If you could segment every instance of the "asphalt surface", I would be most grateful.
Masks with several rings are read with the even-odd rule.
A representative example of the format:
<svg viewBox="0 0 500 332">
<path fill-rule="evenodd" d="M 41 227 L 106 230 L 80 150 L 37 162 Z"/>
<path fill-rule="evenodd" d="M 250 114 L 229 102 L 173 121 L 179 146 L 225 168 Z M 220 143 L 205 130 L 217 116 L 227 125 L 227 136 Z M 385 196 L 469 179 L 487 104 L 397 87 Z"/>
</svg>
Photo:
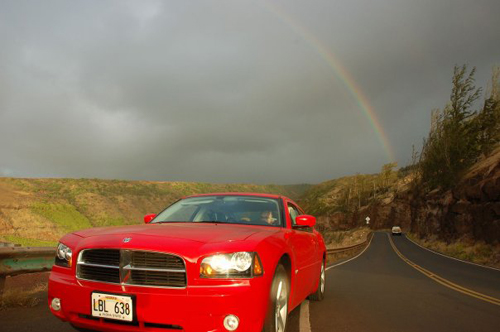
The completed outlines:
<svg viewBox="0 0 500 332">
<path fill-rule="evenodd" d="M 30 308 L 14 308 L 0 311 L 0 331 L 3 332 L 43 332 L 47 331 L 76 332 L 70 325 L 59 320 L 52 315 L 49 310 L 47 304 L 47 300 L 34 307 Z"/>
<path fill-rule="evenodd" d="M 440 331 L 466 332 L 475 331 L 500 331 L 500 307 L 445 287 L 421 273 L 403 261 L 392 248 L 386 233 L 375 233 L 371 245 L 360 257 L 345 264 L 333 268 L 327 271 L 327 282 L 325 298 L 322 302 L 310 302 L 310 320 L 312 332 L 335 331 Z M 462 286 L 481 287 L 482 292 L 491 296 L 497 294 L 500 284 L 497 271 L 478 267 L 439 256 L 435 258 L 427 255 L 438 256 L 411 243 L 404 237 L 397 237 L 395 243 L 402 253 L 414 259 L 414 263 L 420 263 L 430 270 L 439 267 L 443 277 L 453 278 L 456 283 L 463 282 Z"/>
<path fill-rule="evenodd" d="M 437 331 L 441 332 L 450 331 L 500 331 L 500 306 L 489 303 L 446 287 L 421 273 L 403 261 L 395 252 L 386 233 L 375 233 L 369 248 L 359 257 L 342 265 L 327 270 L 327 281 L 325 299 L 321 302 L 310 302 L 309 307 L 311 332 L 359 331 Z M 459 285 L 496 298 L 500 298 L 500 271 L 488 269 L 468 264 L 437 255 L 419 247 L 403 237 L 393 237 L 395 245 L 399 251 L 414 263 Z M 33 308 L 17 308 L 0 311 L 0 331 L 26 332 L 31 331 L 74 331 L 69 324 L 61 322 L 50 314 L 45 301 Z M 300 307 L 290 313 L 287 332 L 306 332 L 299 329 Z"/>
<path fill-rule="evenodd" d="M 444 257 L 424 249 L 423 249 L 403 236 L 402 237 L 396 236 L 392 237 L 394 243 L 399 251 L 408 259 L 422 267 L 438 275 L 447 279 L 452 282 L 475 291 L 500 299 L 500 270 L 496 270 L 483 267 Z"/>
</svg>

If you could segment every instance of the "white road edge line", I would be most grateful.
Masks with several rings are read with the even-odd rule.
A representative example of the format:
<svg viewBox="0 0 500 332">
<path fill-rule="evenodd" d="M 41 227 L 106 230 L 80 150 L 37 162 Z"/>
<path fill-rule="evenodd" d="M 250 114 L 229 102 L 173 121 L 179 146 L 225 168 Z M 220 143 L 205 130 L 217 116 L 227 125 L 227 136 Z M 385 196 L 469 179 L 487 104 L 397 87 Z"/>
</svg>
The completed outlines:
<svg viewBox="0 0 500 332">
<path fill-rule="evenodd" d="M 299 325 L 299 331 L 302 332 L 311 332 L 310 320 L 309 309 L 309 302 L 308 300 L 304 300 L 301 304 L 300 308 Z M 368 244 L 362 252 L 356 256 L 346 261 L 333 265 L 328 266 L 325 270 L 326 271 L 334 267 L 339 266 L 355 259 L 362 255 L 368 248 L 370 246 L 371 242 L 373 239 L 374 235 L 373 235 Z"/>
<path fill-rule="evenodd" d="M 500 271 L 500 269 L 493 267 L 483 265 L 467 261 L 463 260 L 453 257 L 440 253 L 425 247 L 412 240 L 412 239 L 406 236 L 406 234 L 405 233 L 405 238 L 416 245 L 432 253 L 454 260 L 484 268 L 493 270 Z"/>
<path fill-rule="evenodd" d="M 362 255 L 368 248 L 370 246 L 371 242 L 373 239 L 374 235 L 373 235 L 368 244 L 363 251 L 356 256 L 350 259 L 337 264 L 328 266 L 325 270 L 327 271 L 328 270 L 334 267 L 336 267 L 342 265 L 355 259 Z"/>
<path fill-rule="evenodd" d="M 310 301 L 307 300 L 303 301 L 300 307 L 299 327 L 299 331 L 302 332 L 311 332 L 310 322 L 309 315 L 309 302 Z"/>
</svg>

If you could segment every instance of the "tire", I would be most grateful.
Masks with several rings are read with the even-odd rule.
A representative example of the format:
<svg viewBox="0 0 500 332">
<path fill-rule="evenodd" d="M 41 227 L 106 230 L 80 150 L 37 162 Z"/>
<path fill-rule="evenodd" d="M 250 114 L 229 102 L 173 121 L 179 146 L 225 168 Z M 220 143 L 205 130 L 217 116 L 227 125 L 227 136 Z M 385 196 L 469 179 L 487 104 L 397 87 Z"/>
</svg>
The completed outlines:
<svg viewBox="0 0 500 332">
<path fill-rule="evenodd" d="M 290 285 L 286 271 L 283 265 L 279 264 L 276 269 L 276 270 L 271 287 L 269 302 L 268 311 L 264 325 L 263 332 L 285 332 L 288 315 L 288 304 L 290 293 Z"/>
<path fill-rule="evenodd" d="M 317 289 L 315 292 L 310 295 L 309 295 L 308 299 L 314 301 L 319 301 L 323 300 L 325 291 L 326 278 L 325 271 L 325 266 L 324 261 L 321 266 L 321 270 Z"/>
</svg>

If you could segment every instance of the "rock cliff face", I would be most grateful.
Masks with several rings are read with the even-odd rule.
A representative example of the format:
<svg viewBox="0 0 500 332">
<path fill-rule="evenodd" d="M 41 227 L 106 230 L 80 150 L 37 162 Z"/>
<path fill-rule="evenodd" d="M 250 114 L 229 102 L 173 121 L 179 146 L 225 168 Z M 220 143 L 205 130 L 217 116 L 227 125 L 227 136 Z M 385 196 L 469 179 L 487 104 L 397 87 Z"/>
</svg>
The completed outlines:
<svg viewBox="0 0 500 332">
<path fill-rule="evenodd" d="M 436 234 L 439 238 L 447 241 L 463 237 L 469 238 L 474 241 L 481 240 L 487 243 L 498 243 L 500 239 L 500 149 L 497 149 L 491 156 L 476 164 L 464 178 L 454 189 L 446 191 L 433 190 L 422 197 L 415 196 L 408 190 L 399 192 L 393 196 L 361 209 L 348 221 L 352 226 L 357 225 L 364 219 L 365 215 L 370 216 L 373 228 L 388 228 L 398 224 L 405 230 L 409 230 L 423 237 Z"/>
</svg>

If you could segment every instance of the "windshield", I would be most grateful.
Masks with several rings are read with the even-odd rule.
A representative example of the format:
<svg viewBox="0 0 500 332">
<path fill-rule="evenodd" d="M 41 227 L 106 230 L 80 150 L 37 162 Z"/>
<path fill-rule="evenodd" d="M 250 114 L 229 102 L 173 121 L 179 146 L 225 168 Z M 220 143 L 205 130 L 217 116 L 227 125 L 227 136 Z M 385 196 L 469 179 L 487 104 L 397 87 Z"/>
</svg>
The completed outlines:
<svg viewBox="0 0 500 332">
<path fill-rule="evenodd" d="M 282 223 L 279 205 L 279 201 L 275 199 L 261 197 L 243 196 L 202 196 L 183 199 L 175 203 L 159 214 L 151 223 L 174 222 L 201 222 L 224 223 L 254 225 L 261 225 L 275 227 L 281 227 Z"/>
</svg>

